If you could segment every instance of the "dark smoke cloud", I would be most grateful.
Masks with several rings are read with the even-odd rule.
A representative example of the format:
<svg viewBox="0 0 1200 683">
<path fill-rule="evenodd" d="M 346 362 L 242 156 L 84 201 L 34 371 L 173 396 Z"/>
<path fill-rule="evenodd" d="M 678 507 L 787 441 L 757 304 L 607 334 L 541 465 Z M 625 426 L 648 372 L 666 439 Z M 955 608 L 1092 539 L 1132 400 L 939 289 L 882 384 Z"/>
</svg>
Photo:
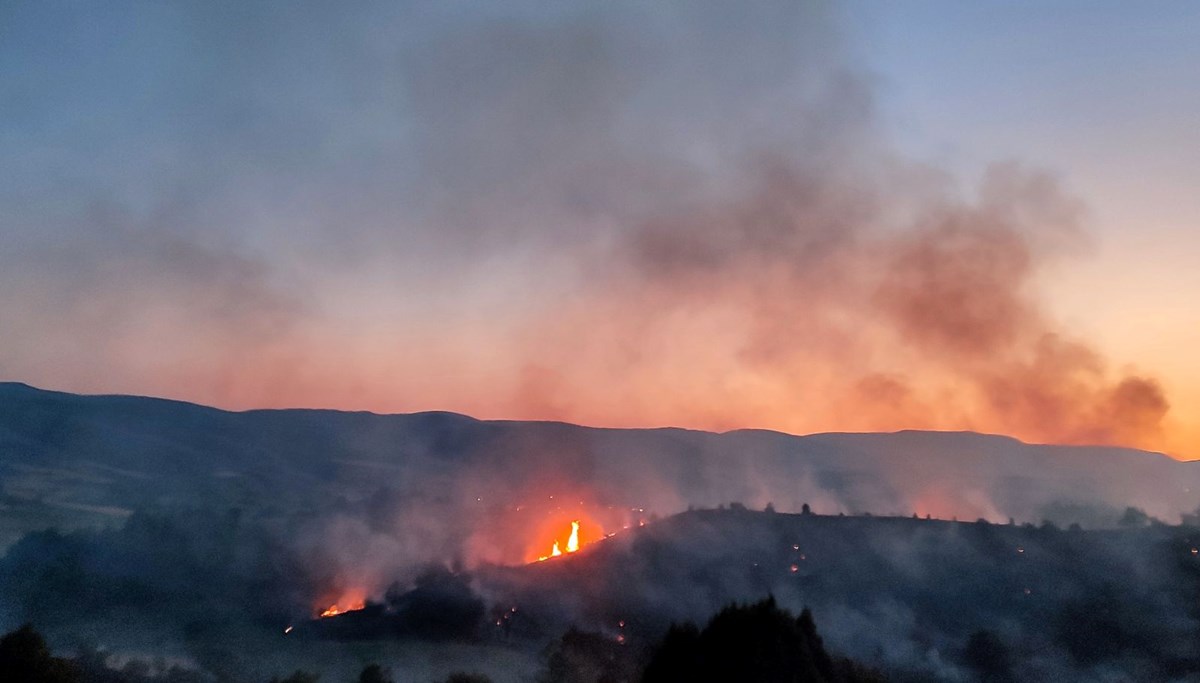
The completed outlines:
<svg viewBox="0 0 1200 683">
<path fill-rule="evenodd" d="M 227 4 L 86 14 L 66 27 L 57 13 L 29 7 L 14 13 L 0 84 L 20 102 L 0 123 L 20 134 L 11 159 L 28 169 L 4 191 L 3 229 L 17 247 L 0 253 L 4 274 L 2 371 L 20 379 L 74 389 L 144 391 L 232 406 L 313 404 L 407 410 L 445 408 L 506 417 L 558 417 L 596 423 L 823 429 L 976 428 L 1043 440 L 1158 445 L 1169 403 L 1154 379 L 1114 373 L 1098 350 L 1050 318 L 1038 289 L 1050 266 L 1083 249 L 1084 211 L 1053 177 L 1012 163 L 995 165 L 972 192 L 891 147 L 876 121 L 873 76 L 860 60 L 839 9 L 826 2 L 713 3 L 506 4 L 362 5 L 336 12 L 314 5 Z M 40 48 L 64 39 L 92 58 L 83 70 Z M 90 205 L 129 207 L 99 219 Z M 69 114 L 76 109 L 103 113 L 81 124 Z"/>
<path fill-rule="evenodd" d="M 553 304 L 521 337 L 528 358 L 517 398 L 529 410 L 587 421 L 599 410 L 603 418 L 628 423 L 647 405 L 658 420 L 695 416 L 708 426 L 753 423 L 753 413 L 735 407 L 749 398 L 744 377 L 790 404 L 773 412 L 824 401 L 839 407 L 814 409 L 821 417 L 798 424 L 846 423 L 839 410 L 854 405 L 859 428 L 958 426 L 1010 433 L 1037 440 L 1159 445 L 1168 403 L 1154 379 L 1112 374 L 1098 351 L 1059 327 L 1042 305 L 1037 280 L 1054 261 L 1084 249 L 1083 208 L 1050 175 L 1010 162 L 991 166 L 975 193 L 965 194 L 928 169 L 897 157 L 873 130 L 868 82 L 843 50 L 799 55 L 791 66 L 809 88 L 784 78 L 765 86 L 762 100 L 737 101 L 738 113 L 716 110 L 715 122 L 752 120 L 759 101 L 778 102 L 772 115 L 788 122 L 765 136 L 715 142 L 712 167 L 654 148 L 627 162 L 631 178 L 655 168 L 659 177 L 689 178 L 682 189 L 641 208 L 592 238 L 593 249 L 576 249 L 584 281 L 573 299 Z M 739 73 L 757 73 L 762 55 L 743 52 L 730 55 Z M 673 383 L 718 395 L 665 395 L 654 387 Z M 637 410 L 605 409 L 626 392 L 639 394 Z M 594 176 L 546 178 L 554 188 L 563 182 L 591 187 Z M 530 73 L 550 68 L 564 55 L 549 51 Z M 607 134 L 602 129 L 576 131 L 586 144 Z M 618 390 L 603 387 L 605 376 L 628 380 Z M 679 369 L 667 355 L 689 356 Z M 492 63 L 505 64 L 505 53 L 497 50 Z M 499 126 L 492 134 L 505 138 L 511 130 Z"/>
</svg>

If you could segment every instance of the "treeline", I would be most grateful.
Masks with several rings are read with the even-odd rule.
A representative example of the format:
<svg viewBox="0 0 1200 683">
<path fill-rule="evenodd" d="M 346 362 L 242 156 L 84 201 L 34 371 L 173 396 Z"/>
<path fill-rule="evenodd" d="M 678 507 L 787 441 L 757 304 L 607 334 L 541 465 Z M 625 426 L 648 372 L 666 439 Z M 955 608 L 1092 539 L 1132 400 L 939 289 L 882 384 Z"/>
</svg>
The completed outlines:
<svg viewBox="0 0 1200 683">
<path fill-rule="evenodd" d="M 882 675 L 847 658 L 828 653 L 810 612 L 806 608 L 798 617 L 778 606 L 772 597 L 755 604 L 726 606 L 701 629 L 693 624 L 674 625 L 660 641 L 647 648 L 626 647 L 623 641 L 598 633 L 570 629 L 549 650 L 538 683 L 731 683 L 750 680 L 762 683 L 873 683 L 884 680 Z M 0 638 L 0 670 L 11 680 L 26 683 L 211 683 L 211 675 L 177 665 L 155 666 L 133 659 L 118 668 L 102 652 L 88 651 L 69 658 L 53 656 L 42 636 L 28 624 Z M 374 663 L 365 667 L 353 683 L 401 683 L 386 668 Z M 319 672 L 296 671 L 287 676 L 273 678 L 269 683 L 323 683 Z M 486 675 L 464 672 L 451 675 L 443 683 L 491 683 Z"/>
</svg>

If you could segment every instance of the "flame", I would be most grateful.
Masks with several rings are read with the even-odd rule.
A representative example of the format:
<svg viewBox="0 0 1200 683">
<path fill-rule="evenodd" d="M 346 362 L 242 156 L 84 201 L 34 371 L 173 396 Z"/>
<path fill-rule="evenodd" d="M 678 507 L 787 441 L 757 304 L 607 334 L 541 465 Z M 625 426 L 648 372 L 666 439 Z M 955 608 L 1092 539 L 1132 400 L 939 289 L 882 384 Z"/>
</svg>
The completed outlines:
<svg viewBox="0 0 1200 683">
<path fill-rule="evenodd" d="M 318 617 L 323 618 L 333 617 L 353 611 L 361 610 L 365 608 L 365 591 L 360 589 L 355 589 L 343 594 L 338 600 L 323 610 L 319 612 Z"/>
<path fill-rule="evenodd" d="M 571 523 L 571 531 L 566 543 L 566 553 L 573 553 L 578 551 L 581 545 L 579 536 L 580 528 L 580 520 L 573 520 Z M 557 539 L 553 543 L 551 553 L 545 556 L 538 556 L 537 561 L 544 561 L 564 554 Z"/>
<path fill-rule="evenodd" d="M 366 603 L 362 601 L 358 601 L 343 607 L 336 603 L 321 612 L 319 616 L 322 618 L 332 617 L 352 611 L 364 609 Z"/>
<path fill-rule="evenodd" d="M 579 529 L 580 525 L 578 519 L 571 522 L 572 530 L 567 542 L 567 552 L 569 553 L 578 551 L 579 547 Z"/>
</svg>

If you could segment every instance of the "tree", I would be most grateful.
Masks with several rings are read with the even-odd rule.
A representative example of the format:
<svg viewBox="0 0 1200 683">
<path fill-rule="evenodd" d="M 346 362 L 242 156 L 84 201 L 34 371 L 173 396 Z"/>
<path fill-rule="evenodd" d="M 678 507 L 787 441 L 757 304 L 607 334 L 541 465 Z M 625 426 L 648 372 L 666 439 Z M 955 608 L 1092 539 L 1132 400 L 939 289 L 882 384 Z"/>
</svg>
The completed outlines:
<svg viewBox="0 0 1200 683">
<path fill-rule="evenodd" d="M 997 635 L 989 630 L 982 630 L 972 633 L 967 642 L 964 653 L 964 662 L 977 672 L 981 681 L 988 683 L 1001 683 L 1013 680 L 1012 664 L 1009 649 Z"/>
<path fill-rule="evenodd" d="M 1130 506 L 1126 508 L 1124 512 L 1118 521 L 1118 525 L 1124 527 L 1130 527 L 1134 528 L 1147 526 L 1150 522 L 1150 518 L 1144 511 L 1139 508 Z"/>
<path fill-rule="evenodd" d="M 811 515 L 811 509 L 808 503 L 803 503 L 801 509 L 801 514 L 806 515 Z"/>
<path fill-rule="evenodd" d="M 644 672 L 642 679 L 642 683 L 666 683 L 672 681 L 700 681 L 703 677 L 700 632 L 695 625 L 688 623 L 683 625 L 672 624 Z"/>
<path fill-rule="evenodd" d="M 708 680 L 719 681 L 741 680 L 785 683 L 796 679 L 808 681 L 828 680 L 819 669 L 812 645 L 805 637 L 794 617 L 785 611 L 778 609 L 773 598 L 752 605 L 727 607 L 712 619 L 701 634 L 701 649 L 704 667 Z"/>
<path fill-rule="evenodd" d="M 30 624 L 26 624 L 0 638 L 0 672 L 5 680 L 20 681 L 24 683 L 75 683 L 82 680 L 77 668 L 70 661 L 52 656 L 44 639 Z"/>
<path fill-rule="evenodd" d="M 386 670 L 378 664 L 370 664 L 365 667 L 360 674 L 358 679 L 358 683 L 394 683 L 390 675 L 390 671 Z"/>
<path fill-rule="evenodd" d="M 487 676 L 482 674 L 472 673 L 457 672 L 450 675 L 445 681 L 445 683 L 491 683 L 491 679 Z"/>
<path fill-rule="evenodd" d="M 571 627 L 549 653 L 546 669 L 541 678 L 542 683 L 606 683 L 618 681 L 631 681 L 636 678 L 637 666 L 626 648 L 614 639 L 595 632 L 586 632 Z"/>
<path fill-rule="evenodd" d="M 761 602 L 749 605 L 730 605 L 714 616 L 701 632 L 689 625 L 672 627 L 653 654 L 644 672 L 642 683 L 664 683 L 678 681 L 694 683 L 722 683 L 726 681 L 754 681 L 760 683 L 855 683 L 879 680 L 879 676 L 848 659 L 833 657 L 826 651 L 810 611 L 806 608 L 798 618 L 777 606 L 772 596 Z"/>
<path fill-rule="evenodd" d="M 1198 507 L 1191 513 L 1181 513 L 1181 524 L 1185 526 L 1200 527 L 1200 507 Z"/>
<path fill-rule="evenodd" d="M 301 670 L 297 670 L 287 677 L 282 679 L 276 678 L 272 678 L 271 683 L 319 683 L 320 675 Z"/>
</svg>

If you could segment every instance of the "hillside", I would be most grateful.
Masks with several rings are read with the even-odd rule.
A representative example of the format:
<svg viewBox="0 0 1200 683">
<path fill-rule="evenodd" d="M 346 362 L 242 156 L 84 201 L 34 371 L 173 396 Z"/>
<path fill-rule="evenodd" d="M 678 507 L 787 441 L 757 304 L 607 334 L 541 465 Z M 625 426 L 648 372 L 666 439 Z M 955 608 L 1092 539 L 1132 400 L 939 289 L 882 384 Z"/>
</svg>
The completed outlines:
<svg viewBox="0 0 1200 683">
<path fill-rule="evenodd" d="M 801 436 L 750 430 L 718 434 L 678 429 L 598 429 L 559 423 L 482 421 L 451 413 L 381 415 L 320 410 L 268 410 L 232 412 L 161 399 L 120 396 L 80 396 L 0 383 L 0 479 L 7 544 L 20 532 L 42 524 L 112 523 L 132 510 L 155 506 L 202 506 L 293 509 L 331 498 L 361 499 L 382 488 L 404 495 L 423 497 L 435 486 L 439 494 L 425 503 L 457 511 L 480 503 L 496 505 L 525 502 L 558 492 L 614 508 L 638 508 L 664 514 L 737 500 L 758 508 L 771 501 L 781 510 L 797 510 L 804 501 L 825 512 L 919 513 L 945 518 L 1079 522 L 1087 526 L 1108 526 L 1130 504 L 1172 523 L 1200 499 L 1200 466 L 1133 449 L 1028 445 L 1009 438 L 968 433 L 825 434 Z"/>
<path fill-rule="evenodd" d="M 495 630 L 512 640 L 552 634 L 572 624 L 594 629 L 634 648 L 656 640 L 670 623 L 700 623 L 727 604 L 752 602 L 770 596 L 794 612 L 810 606 L 831 648 L 887 672 L 893 680 L 971 680 L 977 675 L 967 651 L 968 639 L 981 633 L 1007 651 L 1013 680 L 1193 680 L 1200 677 L 1200 564 L 1198 528 L 1157 526 L 1102 531 L 916 519 L 782 514 L 733 509 L 689 511 L 584 548 L 579 554 L 515 568 L 487 568 L 477 573 L 478 590 L 498 609 Z"/>
<path fill-rule="evenodd" d="M 443 564 L 394 571 L 366 596 L 365 606 L 327 617 L 318 616 L 331 585 L 329 558 L 310 552 L 262 521 L 230 516 L 135 516 L 122 529 L 99 533 L 29 535 L 0 559 L 0 625 L 7 630 L 32 619 L 61 648 L 89 642 L 116 652 L 156 652 L 215 673 L 232 671 L 231 680 L 260 680 L 301 666 L 343 681 L 369 661 L 383 662 L 427 681 L 465 667 L 486 673 L 497 681 L 528 681 L 544 663 L 543 654 L 572 631 L 638 665 L 672 622 L 702 623 L 730 603 L 751 603 L 771 596 L 793 614 L 809 606 L 830 649 L 883 672 L 893 681 L 1052 680 L 1195 680 L 1200 677 L 1200 554 L 1200 528 L 1144 524 L 1119 530 L 1089 530 L 885 517 L 771 513 L 737 508 L 686 512 L 622 532 L 562 557 L 529 564 L 450 568 Z M 971 642 L 984 642 L 992 656 L 980 659 Z M 353 564 L 370 560 L 361 553 L 348 558 Z"/>
</svg>

